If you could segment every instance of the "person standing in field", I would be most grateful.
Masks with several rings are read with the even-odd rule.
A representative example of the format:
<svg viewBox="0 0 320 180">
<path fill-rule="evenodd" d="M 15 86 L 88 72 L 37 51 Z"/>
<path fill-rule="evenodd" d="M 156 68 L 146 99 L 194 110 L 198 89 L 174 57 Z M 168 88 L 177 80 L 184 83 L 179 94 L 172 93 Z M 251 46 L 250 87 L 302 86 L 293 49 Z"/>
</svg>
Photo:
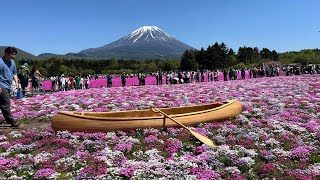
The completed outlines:
<svg viewBox="0 0 320 180">
<path fill-rule="evenodd" d="M 14 60 L 12 59 L 16 57 L 17 52 L 16 48 L 12 47 L 7 47 L 4 52 L 4 56 L 1 58 L 0 63 L 0 108 L 4 117 L 5 121 L 13 127 L 17 127 L 19 126 L 19 122 L 15 120 L 13 116 L 11 111 L 11 107 L 10 96 L 9 97 L 11 87 L 13 80 L 14 80 L 16 88 L 18 88 L 19 84 L 18 80 L 17 71 L 16 65 Z"/>
<path fill-rule="evenodd" d="M 112 76 L 113 75 L 109 74 L 107 76 L 107 87 L 112 87 Z"/>
<path fill-rule="evenodd" d="M 126 86 L 126 75 L 124 71 L 121 75 L 121 78 L 122 86 Z"/>
<path fill-rule="evenodd" d="M 32 82 L 33 94 L 37 93 L 38 95 L 40 91 L 41 79 L 42 76 L 40 72 L 36 66 L 33 66 L 31 73 L 32 77 Z"/>
<path fill-rule="evenodd" d="M 20 82 L 22 90 L 23 96 L 25 96 L 26 92 L 26 87 L 28 87 L 29 78 L 30 76 L 30 72 L 28 68 L 28 63 L 24 63 L 19 69 L 18 74 L 18 78 Z"/>
<path fill-rule="evenodd" d="M 76 89 L 80 89 L 80 82 L 81 78 L 79 74 L 77 77 L 76 75 L 75 81 L 75 85 Z"/>
</svg>

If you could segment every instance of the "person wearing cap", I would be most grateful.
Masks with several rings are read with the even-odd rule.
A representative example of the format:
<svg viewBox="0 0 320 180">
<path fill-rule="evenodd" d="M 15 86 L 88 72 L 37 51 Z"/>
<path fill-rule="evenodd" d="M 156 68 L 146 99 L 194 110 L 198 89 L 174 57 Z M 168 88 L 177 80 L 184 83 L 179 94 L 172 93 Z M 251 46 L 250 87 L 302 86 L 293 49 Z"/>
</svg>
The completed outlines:
<svg viewBox="0 0 320 180">
<path fill-rule="evenodd" d="M 13 127 L 18 127 L 19 125 L 19 121 L 16 121 L 13 116 L 11 111 L 10 92 L 13 80 L 14 80 L 16 88 L 18 88 L 19 84 L 17 74 L 17 70 L 15 62 L 13 59 L 16 56 L 17 52 L 16 48 L 12 47 L 7 47 L 4 52 L 4 56 L 0 59 L 0 108 L 4 117 L 5 121 Z"/>
<path fill-rule="evenodd" d="M 18 77 L 20 82 L 23 95 L 24 97 L 26 93 L 26 88 L 28 85 L 30 74 L 30 72 L 28 68 L 28 63 L 24 63 L 19 69 L 18 73 Z"/>
</svg>

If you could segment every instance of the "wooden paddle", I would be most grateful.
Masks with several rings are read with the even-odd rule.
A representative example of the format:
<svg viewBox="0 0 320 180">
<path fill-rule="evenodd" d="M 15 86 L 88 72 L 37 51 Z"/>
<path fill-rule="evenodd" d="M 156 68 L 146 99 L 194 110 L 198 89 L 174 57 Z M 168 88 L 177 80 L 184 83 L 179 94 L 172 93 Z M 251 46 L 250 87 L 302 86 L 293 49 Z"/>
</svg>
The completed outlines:
<svg viewBox="0 0 320 180">
<path fill-rule="evenodd" d="M 157 108 L 151 108 L 151 110 L 155 112 L 160 113 L 166 117 L 167 117 L 184 128 L 189 131 L 189 132 L 199 140 L 205 144 L 212 147 L 216 147 L 216 145 L 212 142 L 213 141 L 204 136 L 192 130 L 181 123 L 177 121 L 159 109 Z"/>
</svg>

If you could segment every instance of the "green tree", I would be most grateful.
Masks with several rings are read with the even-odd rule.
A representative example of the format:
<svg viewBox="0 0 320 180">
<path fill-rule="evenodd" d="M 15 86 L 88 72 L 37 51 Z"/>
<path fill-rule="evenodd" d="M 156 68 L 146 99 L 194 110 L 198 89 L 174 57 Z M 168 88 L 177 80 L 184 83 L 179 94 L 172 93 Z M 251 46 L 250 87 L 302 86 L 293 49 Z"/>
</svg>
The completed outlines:
<svg viewBox="0 0 320 180">
<path fill-rule="evenodd" d="M 221 68 L 221 59 L 223 59 L 222 54 L 223 54 L 222 51 L 221 46 L 216 42 L 213 46 L 209 46 L 207 50 L 207 60 L 205 65 L 206 69 L 216 69 Z"/>
<path fill-rule="evenodd" d="M 261 58 L 266 59 L 270 59 L 271 57 L 271 51 L 269 49 L 265 48 L 263 48 L 260 52 Z"/>
<path fill-rule="evenodd" d="M 69 72 L 68 74 L 69 68 L 65 65 L 61 65 L 59 68 L 59 74 L 66 74 L 64 75 L 69 76 Z"/>
<path fill-rule="evenodd" d="M 182 56 L 180 63 L 180 69 L 183 70 L 195 70 L 196 68 L 196 64 L 195 51 L 191 49 L 192 50 L 186 50 Z"/>
<path fill-rule="evenodd" d="M 217 63 L 216 67 L 220 69 L 224 69 L 227 65 L 228 57 L 228 49 L 224 43 L 223 42 L 218 46 L 220 47 L 219 52 L 219 57 L 216 61 Z M 214 69 L 213 67 L 212 69 Z"/>
<path fill-rule="evenodd" d="M 224 69 L 231 66 L 236 65 L 238 62 L 234 52 L 232 48 L 230 48 L 228 52 L 227 59 L 227 60 L 224 67 L 222 68 Z"/>
<path fill-rule="evenodd" d="M 259 48 L 258 47 L 254 47 L 253 50 L 253 61 L 250 63 L 254 63 L 258 62 L 259 58 L 260 60 Z"/>
<path fill-rule="evenodd" d="M 271 58 L 270 56 L 270 58 L 275 61 L 278 61 L 279 60 L 279 56 L 277 52 L 274 50 L 270 53 Z"/>
<path fill-rule="evenodd" d="M 205 67 L 203 67 L 206 61 L 207 61 L 207 56 L 206 58 L 207 54 L 206 56 L 207 53 L 202 47 L 200 51 L 196 51 L 195 54 L 195 59 L 198 64 L 197 70 L 198 69 L 202 69 Z M 210 47 L 209 45 L 208 49 Z"/>
</svg>

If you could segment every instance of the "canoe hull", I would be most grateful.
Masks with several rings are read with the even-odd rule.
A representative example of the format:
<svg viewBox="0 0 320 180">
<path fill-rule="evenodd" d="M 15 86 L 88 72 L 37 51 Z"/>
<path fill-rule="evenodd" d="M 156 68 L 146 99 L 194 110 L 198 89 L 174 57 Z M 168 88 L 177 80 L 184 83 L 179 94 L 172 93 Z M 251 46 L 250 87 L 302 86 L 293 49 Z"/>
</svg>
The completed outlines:
<svg viewBox="0 0 320 180">
<path fill-rule="evenodd" d="M 139 110 L 135 111 L 113 112 L 98 113 L 90 112 L 79 113 L 75 112 L 61 111 L 53 117 L 52 124 L 52 128 L 56 131 L 67 130 L 72 132 L 76 131 L 97 132 L 122 131 L 126 131 L 139 128 L 143 129 L 146 128 L 157 128 L 180 127 L 178 124 L 168 118 L 166 118 L 158 113 L 153 112 L 150 110 Z M 206 110 L 183 113 L 185 111 L 189 111 L 192 109 L 200 109 L 204 107 L 202 106 L 167 108 L 162 108 L 161 110 L 167 113 L 174 119 L 187 126 L 195 126 L 201 123 L 205 123 L 224 120 L 234 118 L 242 112 L 242 106 L 238 101 L 232 100 L 234 101 L 223 102 L 218 105 L 218 103 L 213 104 L 214 108 L 204 109 Z"/>
</svg>

